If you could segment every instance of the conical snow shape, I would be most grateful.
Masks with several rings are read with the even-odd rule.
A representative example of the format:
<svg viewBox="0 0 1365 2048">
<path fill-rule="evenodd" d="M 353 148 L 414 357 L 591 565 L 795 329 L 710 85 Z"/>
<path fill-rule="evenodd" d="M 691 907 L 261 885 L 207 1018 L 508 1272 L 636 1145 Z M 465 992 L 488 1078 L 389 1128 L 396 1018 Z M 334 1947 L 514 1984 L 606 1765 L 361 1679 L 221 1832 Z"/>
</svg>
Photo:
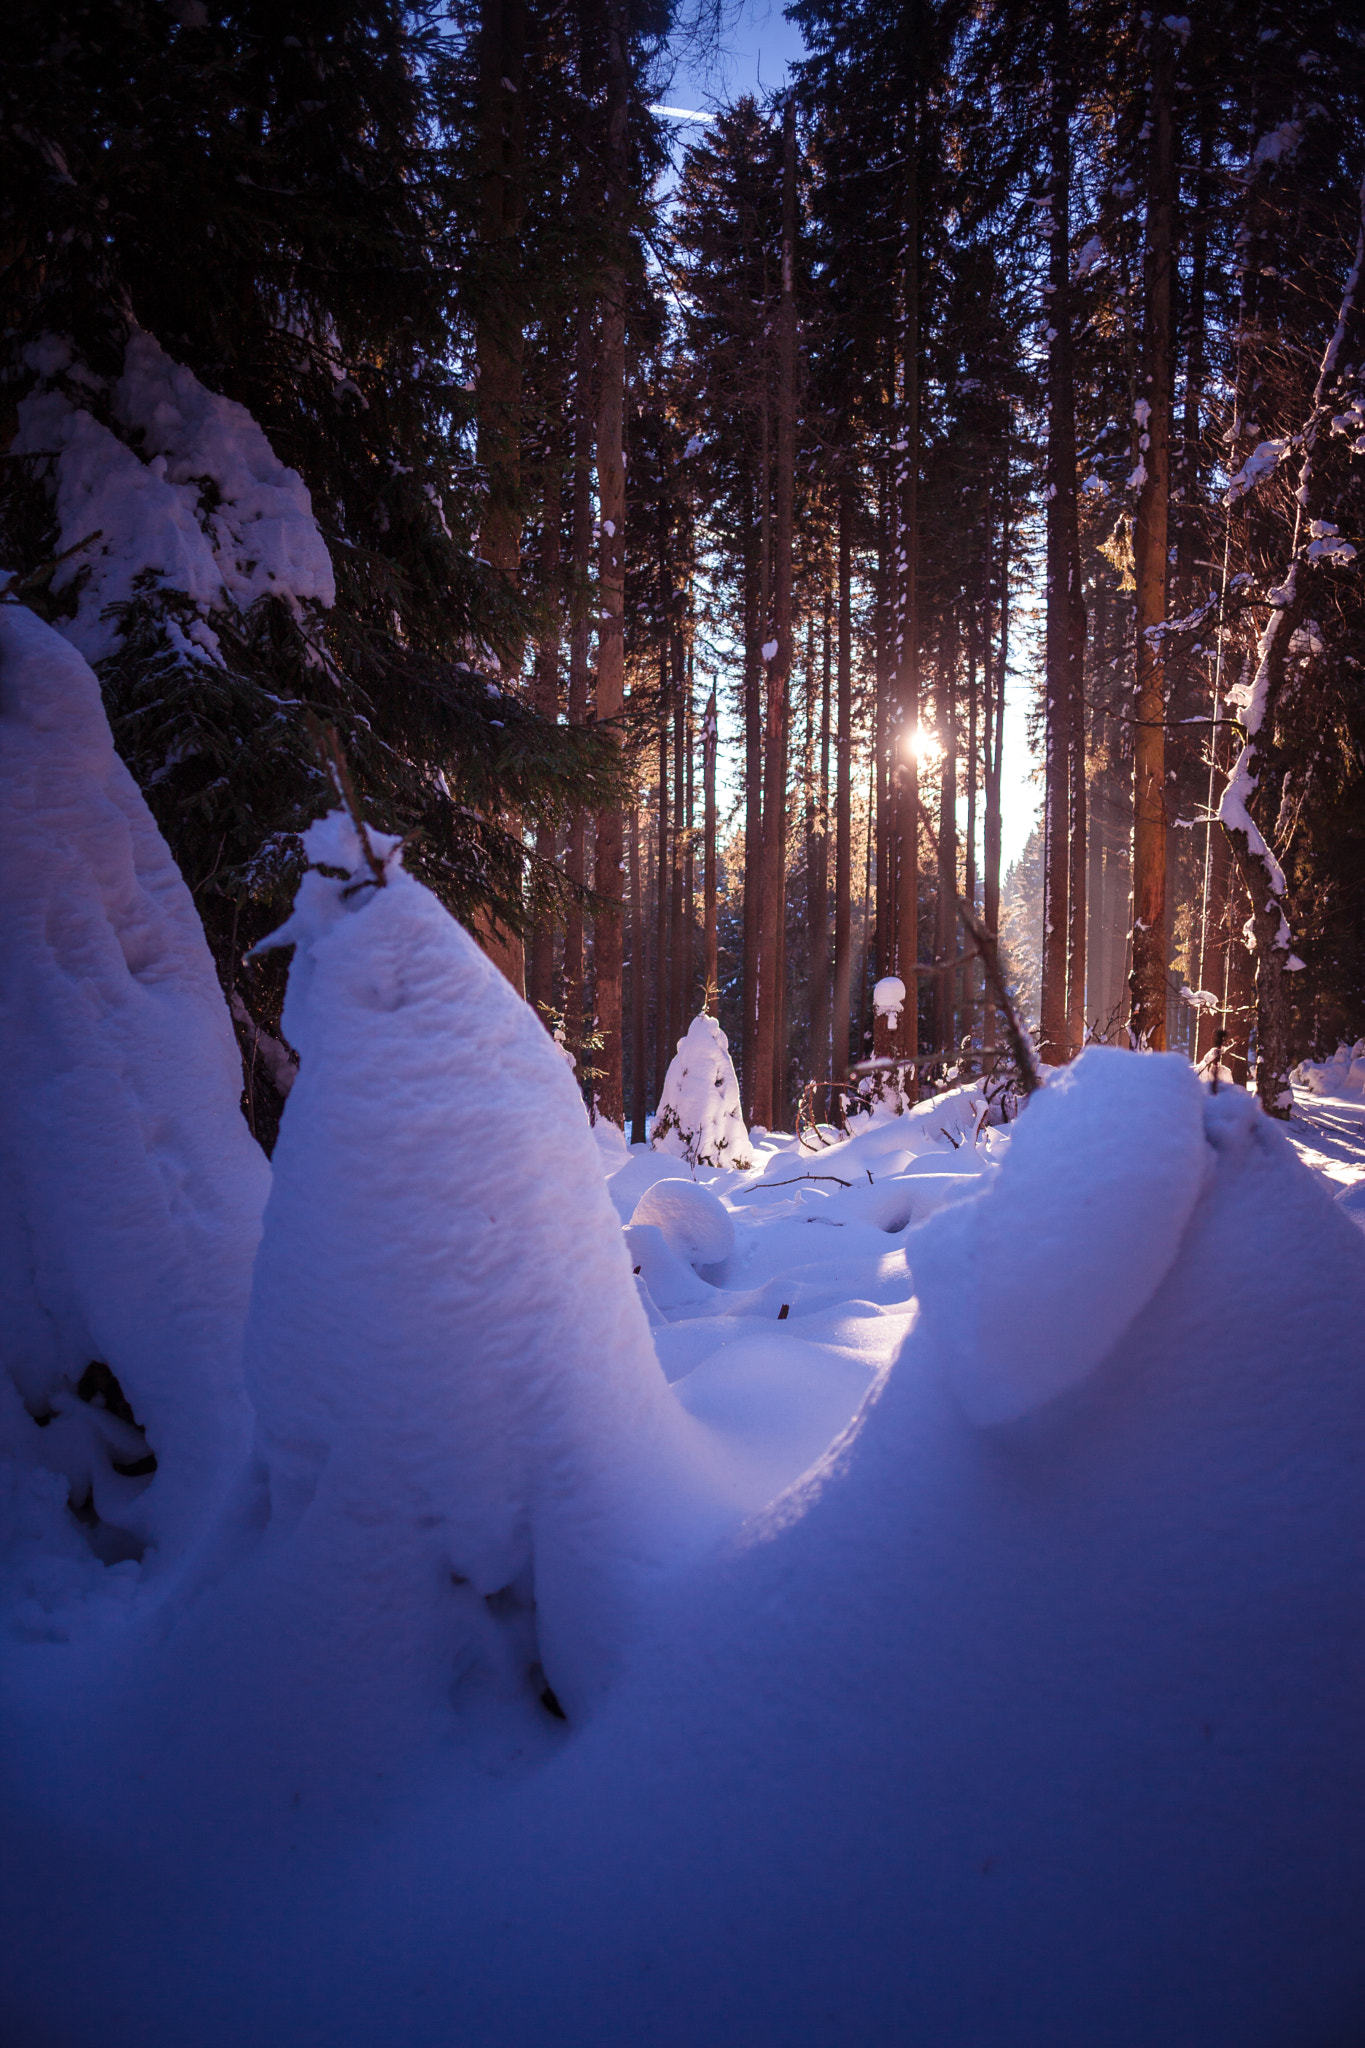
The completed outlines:
<svg viewBox="0 0 1365 2048">
<path fill-rule="evenodd" d="M 208 1523 L 246 1456 L 251 1422 L 241 1380 L 241 1334 L 269 1168 L 240 1116 L 241 1066 L 227 1011 L 193 900 L 134 782 L 115 752 L 96 678 L 79 652 L 24 606 L 0 605 L 0 1057 L 7 1101 L 0 1136 L 0 1445 L 55 1508 L 54 1534 L 74 1534 L 65 1499 L 94 1508 L 92 1541 L 105 1559 L 154 1543 L 146 1561 L 165 1570 Z M 122 1418 L 108 1373 L 146 1435 L 145 1446 Z"/>
<path fill-rule="evenodd" d="M 737 1078 L 728 1050 L 728 1040 L 715 1018 L 703 1012 L 694 1018 L 669 1067 L 651 1136 L 652 1146 L 693 1166 L 728 1167 L 746 1171 L 752 1167 Z"/>
<path fill-rule="evenodd" d="M 657 1362 L 574 1076 L 532 1012 L 436 899 L 401 868 L 394 841 L 372 836 L 381 884 L 342 812 L 307 833 L 308 853 L 350 880 L 309 872 L 276 943 L 295 945 L 283 1025 L 301 1060 L 279 1137 L 245 1346 L 271 1504 L 263 1554 L 277 1590 L 262 1602 L 286 1648 L 298 1629 L 322 1690 L 368 1689 L 368 1723 L 379 1730 L 389 1707 L 429 1716 L 460 1678 L 501 1655 L 488 1641 L 489 1615 L 535 1617 L 518 1638 L 527 1685 L 538 1657 L 571 1714 L 605 1681 L 630 1583 L 663 1553 L 679 1418 Z"/>
</svg>

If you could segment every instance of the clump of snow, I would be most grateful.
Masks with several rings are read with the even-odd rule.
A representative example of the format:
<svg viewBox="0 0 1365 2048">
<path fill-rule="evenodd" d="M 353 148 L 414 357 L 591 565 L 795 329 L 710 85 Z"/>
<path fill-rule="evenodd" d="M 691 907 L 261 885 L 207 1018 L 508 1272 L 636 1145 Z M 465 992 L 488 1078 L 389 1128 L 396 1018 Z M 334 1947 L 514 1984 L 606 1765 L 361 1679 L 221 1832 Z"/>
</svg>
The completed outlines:
<svg viewBox="0 0 1365 2048">
<path fill-rule="evenodd" d="M 1365 1038 L 1351 1046 L 1341 1043 L 1329 1060 L 1321 1062 L 1304 1061 L 1290 1075 L 1293 1082 L 1315 1096 L 1365 1095 Z"/>
<path fill-rule="evenodd" d="M 1021 1121 L 998 1181 L 986 1197 L 955 1207 L 925 1227 L 913 1254 L 925 1325 L 932 1331 L 955 1393 L 974 1422 L 1013 1420 L 1084 1380 L 1128 1327 L 1169 1270 L 1205 1177 L 1201 1087 L 1188 1062 L 1174 1055 L 1139 1059 L 1119 1048 L 1094 1047 L 1056 1078 Z"/>
<path fill-rule="evenodd" d="M 728 1050 L 728 1040 L 715 1018 L 703 1012 L 693 1019 L 669 1066 L 651 1134 L 653 1148 L 686 1160 L 691 1165 L 726 1166 L 746 1171 L 752 1163 L 737 1077 Z"/>
<path fill-rule="evenodd" d="M 1230 481 L 1224 495 L 1225 504 L 1230 505 L 1255 488 L 1263 478 L 1273 473 L 1290 452 L 1291 444 L 1287 437 L 1260 442 Z"/>
<path fill-rule="evenodd" d="M 708 1266 L 725 1259 L 734 1248 L 735 1232 L 732 1216 L 718 1196 L 706 1188 L 682 1179 L 658 1179 L 641 1197 L 631 1217 L 632 1225 L 647 1224 L 658 1226 L 673 1252 L 693 1265 Z"/>
<path fill-rule="evenodd" d="M 111 653 L 118 644 L 119 623 L 103 613 L 148 588 L 181 593 L 200 616 L 188 636 L 177 622 L 172 636 L 185 652 L 213 659 L 219 650 L 209 615 L 228 606 L 243 611 L 266 593 L 281 596 L 301 619 L 310 605 L 329 607 L 336 597 L 332 566 L 302 478 L 277 460 L 263 431 L 244 407 L 205 388 L 188 369 L 173 362 L 150 334 L 134 330 L 127 347 L 123 372 L 108 394 L 110 416 L 121 435 L 89 409 L 100 388 L 60 341 L 28 355 L 44 380 L 20 405 L 12 451 L 46 464 L 58 527 L 57 551 L 79 550 L 52 575 L 53 592 L 78 589 L 76 616 L 61 629 L 92 663 Z"/>
<path fill-rule="evenodd" d="M 1263 164 L 1278 164 L 1291 161 L 1297 152 L 1303 138 L 1303 123 L 1291 120 L 1283 123 L 1260 137 L 1252 154 L 1251 165 L 1253 171 Z"/>
<path fill-rule="evenodd" d="M 119 1532 L 126 1558 L 150 1542 L 148 1565 L 178 1560 L 237 1476 L 250 1434 L 240 1355 L 247 1291 L 270 1170 L 240 1116 L 241 1069 L 234 1035 L 193 901 L 112 741 L 95 677 L 75 648 L 21 605 L 0 605 L 0 955 L 6 965 L 0 1043 L 8 1099 L 0 1140 L 0 1382 L 11 1381 L 25 1404 L 7 1401 L 0 1427 L 5 1452 L 22 1466 L 60 1471 L 63 1486 L 44 1497 L 61 1505 L 91 1499 L 96 1544 Z M 110 1372 L 136 1422 L 120 1417 L 109 1382 L 92 1365 Z M 136 1470 L 152 1454 L 155 1476 Z"/>
</svg>

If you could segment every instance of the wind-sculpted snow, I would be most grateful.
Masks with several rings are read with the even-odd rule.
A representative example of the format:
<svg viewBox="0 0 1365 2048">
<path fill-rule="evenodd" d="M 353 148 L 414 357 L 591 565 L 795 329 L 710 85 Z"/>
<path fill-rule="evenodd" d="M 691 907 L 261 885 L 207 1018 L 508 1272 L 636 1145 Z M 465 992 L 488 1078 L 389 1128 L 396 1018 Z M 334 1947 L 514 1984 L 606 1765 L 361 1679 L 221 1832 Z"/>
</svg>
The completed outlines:
<svg viewBox="0 0 1365 2048">
<path fill-rule="evenodd" d="M 274 1586 L 289 1590 L 287 1634 L 342 1647 L 335 1684 L 353 1684 L 362 1643 L 385 1689 L 435 1713 L 448 1692 L 451 1649 L 476 1677 L 490 1600 L 535 1613 L 540 1657 L 566 1708 L 585 1707 L 617 1654 L 632 1581 L 671 1553 L 697 1493 L 682 1429 L 656 1360 L 573 1076 L 533 1014 L 428 891 L 403 872 L 392 841 L 374 838 L 388 865 L 378 886 L 340 813 L 309 830 L 309 855 L 350 878 L 308 872 L 293 915 L 274 941 L 295 946 L 282 1028 L 301 1059 L 281 1129 L 245 1347 L 272 1512 L 264 1548 Z"/>
<path fill-rule="evenodd" d="M 112 1553 L 131 1559 L 150 1540 L 146 1572 L 165 1571 L 206 1530 L 244 1455 L 250 1420 L 241 1377 L 241 1331 L 269 1169 L 238 1112 L 242 1073 L 226 1009 L 192 899 L 112 743 L 95 678 L 78 652 L 22 605 L 0 605 L 0 1056 L 7 1104 L 0 1130 L 0 1442 L 13 1462 L 21 1518 L 29 1528 L 58 1471 L 56 1529 L 70 1569 L 54 1575 L 32 1551 L 24 1572 L 37 1575 L 27 1618 L 34 1630 L 63 1632 L 65 1597 L 77 1591 L 76 1559 L 90 1553 L 64 1503 L 89 1498 Z M 93 1361 L 112 1372 L 147 1439 L 141 1442 L 85 1377 Z M 142 1464 L 149 1449 L 158 1461 L 154 1478 L 117 1469 Z"/>
<path fill-rule="evenodd" d="M 7 2012 L 14 2048 L 268 2047 L 831 2048 L 930 2043 L 962 2048 L 1345 2048 L 1360 2007 L 1362 1633 L 1365 1244 L 1244 1091 L 1207 1092 L 1177 1058 L 1089 1052 L 1006 1132 L 986 1133 L 968 1090 L 814 1150 L 757 1134 L 753 1173 L 695 1169 L 706 1197 L 678 1196 L 676 1161 L 598 1146 L 556 1047 L 476 948 L 376 837 L 383 885 L 338 817 L 310 842 L 319 861 L 281 938 L 295 945 L 286 1028 L 302 1059 L 285 1113 L 246 1335 L 257 1454 L 192 1598 L 140 1629 L 136 1599 L 106 1597 L 98 1629 L 10 1655 L 4 1700 Z M 720 1260 L 686 1234 L 686 1204 L 735 1236 Z"/>
<path fill-rule="evenodd" d="M 1176 1255 L 1210 1163 L 1202 1126 L 1202 1089 L 1192 1067 L 1182 1060 L 1140 1061 L 1114 1048 L 1097 1048 L 1052 1081 L 1037 1109 L 1018 1130 L 1005 1168 L 990 1195 L 949 1209 L 927 1226 L 914 1251 L 921 1310 L 958 1399 L 972 1419 L 985 1423 L 1013 1420 L 1083 1380 L 1109 1352 L 1157 1289 Z"/>
</svg>

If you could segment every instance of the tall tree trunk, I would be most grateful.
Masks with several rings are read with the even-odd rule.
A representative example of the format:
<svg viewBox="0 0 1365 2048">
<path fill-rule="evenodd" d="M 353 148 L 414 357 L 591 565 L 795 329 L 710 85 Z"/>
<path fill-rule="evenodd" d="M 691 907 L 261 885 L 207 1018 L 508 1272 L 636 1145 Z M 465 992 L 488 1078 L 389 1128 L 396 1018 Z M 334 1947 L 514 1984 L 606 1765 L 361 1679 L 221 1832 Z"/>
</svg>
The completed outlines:
<svg viewBox="0 0 1365 2048">
<path fill-rule="evenodd" d="M 570 530 L 570 614 L 568 723 L 582 726 L 587 721 L 591 596 L 590 589 L 592 530 L 591 470 L 593 451 L 593 307 L 587 299 L 579 305 L 575 349 L 573 467 Z M 580 904 L 572 900 L 566 916 L 563 979 L 566 1041 L 577 1063 L 581 1060 L 585 1014 L 584 915 Z M 570 815 L 566 861 L 570 882 L 581 886 L 586 878 L 586 819 L 580 810 Z"/>
<path fill-rule="evenodd" d="M 948 1057 L 955 1045 L 954 987 L 957 928 L 957 852 L 956 807 L 957 761 L 956 634 L 948 630 L 940 647 L 940 677 L 938 691 L 941 755 L 939 783 L 939 825 L 936 855 L 937 861 L 936 948 L 940 965 L 936 981 L 935 1025 L 939 1049 Z"/>
<path fill-rule="evenodd" d="M 671 914 L 669 1032 L 670 1055 L 688 1026 L 687 947 L 685 928 L 685 859 L 686 801 L 685 710 L 684 670 L 685 650 L 681 634 L 675 626 L 670 636 L 672 679 L 673 809 L 671 892 Z"/>
<path fill-rule="evenodd" d="M 852 680 L 851 551 L 852 488 L 846 476 L 841 479 L 838 506 L 838 599 L 837 732 L 835 756 L 835 927 L 833 1017 L 833 1077 L 842 1081 L 848 1073 L 852 967 L 851 924 L 852 843 L 851 834 Z"/>
<path fill-rule="evenodd" d="M 904 449 L 896 489 L 898 548 L 902 572 L 897 684 L 899 753 L 896 778 L 898 788 L 897 969 L 907 991 L 899 1025 L 899 1057 L 912 1062 L 918 1055 L 919 764 L 915 747 L 920 717 L 918 560 L 919 552 L 918 492 L 920 461 L 920 235 L 918 177 L 918 78 L 912 81 L 905 220 L 903 369 L 904 387 Z M 911 1065 L 905 1072 L 904 1087 L 910 1102 L 918 1098 L 917 1070 Z"/>
<path fill-rule="evenodd" d="M 705 1010 L 713 1017 L 719 1014 L 717 913 L 717 809 L 716 776 L 718 740 L 717 695 L 713 684 L 706 708 L 703 725 L 704 853 L 703 893 Z"/>
<path fill-rule="evenodd" d="M 632 1058 L 632 1121 L 630 1137 L 632 1144 L 645 1143 L 648 1099 L 646 1028 L 647 938 L 641 884 L 640 846 L 640 811 L 637 803 L 632 806 L 630 826 L 631 954 Z"/>
<path fill-rule="evenodd" d="M 895 684 L 895 628 L 899 602 L 899 587 L 895 575 L 894 479 L 889 460 L 880 468 L 878 487 L 875 696 L 871 776 L 874 786 L 869 799 L 869 860 L 874 843 L 872 833 L 875 819 L 875 974 L 879 979 L 893 973 L 896 953 L 895 855 L 897 823 L 890 760 Z M 890 1053 L 883 1020 L 874 1019 L 873 1053 L 880 1057 Z"/>
<path fill-rule="evenodd" d="M 999 566 L 999 636 L 995 679 L 987 714 L 987 761 L 984 797 L 983 842 L 983 922 L 994 940 L 999 937 L 1002 841 L 1001 799 L 1004 720 L 1009 638 L 1011 474 L 1009 424 L 1007 420 L 1004 451 Z M 997 1041 L 996 1005 L 987 999 L 983 1022 L 983 1046 L 994 1051 Z"/>
<path fill-rule="evenodd" d="M 744 693 L 745 764 L 744 944 L 742 990 L 741 1055 L 743 1092 L 747 1122 L 755 1121 L 755 1088 L 758 1065 L 756 1045 L 762 879 L 763 688 L 761 650 L 763 612 L 760 560 L 756 520 L 751 518 L 745 534 L 744 585 L 745 660 Z"/>
<path fill-rule="evenodd" d="M 1074 377 L 1070 267 L 1070 210 L 1072 87 L 1070 72 L 1070 12 L 1068 0 L 1055 0 L 1051 32 L 1052 106 L 1048 304 L 1048 434 L 1046 468 L 1046 657 L 1044 918 L 1038 1051 L 1045 1063 L 1062 1064 L 1073 1051 L 1068 1006 L 1068 958 L 1075 942 L 1076 921 L 1071 896 L 1078 874 L 1071 841 L 1078 808 L 1072 770 L 1084 775 L 1083 742 L 1077 746 L 1080 685 L 1076 664 L 1076 615 L 1080 604 Z M 1083 867 L 1078 871 L 1081 902 L 1079 953 L 1084 958 Z M 1083 790 L 1079 795 L 1079 815 L 1084 816 Z"/>
<path fill-rule="evenodd" d="M 686 788 L 685 821 L 684 952 L 683 966 L 685 995 L 684 1002 L 685 1024 L 691 1020 L 696 986 L 695 845 L 695 753 L 694 642 L 689 629 L 687 648 L 687 670 L 685 714 Z"/>
<path fill-rule="evenodd" d="M 814 824 L 808 854 L 808 926 L 811 951 L 810 996 L 810 1075 L 818 1080 L 827 1077 L 829 1056 L 829 966 L 828 937 L 829 793 L 832 630 L 829 593 L 826 587 L 823 612 L 819 742 L 819 770 L 814 806 Z"/>
<path fill-rule="evenodd" d="M 669 981 L 669 920 L 671 864 L 669 854 L 669 680 L 666 638 L 660 648 L 660 719 L 658 740 L 657 849 L 655 920 L 655 1093 L 656 1107 L 660 1099 L 673 1049 L 669 1036 L 671 1016 Z"/>
<path fill-rule="evenodd" d="M 619 718 L 624 702 L 624 582 L 625 476 L 623 457 L 625 357 L 625 231 L 626 187 L 629 174 L 627 0 L 606 0 L 607 50 L 606 166 L 607 190 L 604 203 L 609 251 L 602 275 L 601 387 L 598 416 L 597 461 L 600 527 L 597 716 L 599 724 Z M 600 1113 L 617 1126 L 623 1123 L 622 1048 L 621 812 L 614 808 L 597 814 L 596 886 L 607 905 L 595 920 L 596 1007 L 602 1041 Z"/>
<path fill-rule="evenodd" d="M 989 500 L 987 495 L 983 540 L 981 605 L 968 604 L 967 682 L 968 716 L 966 791 L 967 804 L 964 870 L 964 896 L 975 912 L 978 908 L 977 845 L 978 775 L 980 764 L 979 718 L 980 714 L 979 658 L 989 605 L 989 557 L 990 547 Z M 963 1032 L 973 1050 L 976 1044 L 976 962 L 969 957 L 962 971 Z"/>
<path fill-rule="evenodd" d="M 784 109 L 783 144 L 782 262 L 778 320 L 777 444 L 773 570 L 773 654 L 767 662 L 762 889 L 756 1063 L 755 1114 L 759 1123 L 772 1128 L 780 1104 L 773 1080 L 783 1049 L 779 1047 L 781 944 L 785 915 L 785 743 L 788 689 L 792 662 L 792 554 L 795 442 L 795 339 L 796 136 L 794 99 L 789 95 Z"/>
<path fill-rule="evenodd" d="M 1158 628 L 1166 617 L 1168 574 L 1169 455 L 1172 400 L 1172 295 L 1174 175 L 1172 124 L 1175 48 L 1172 31 L 1154 27 L 1145 255 L 1144 389 L 1137 410 L 1140 485 L 1135 528 L 1136 630 L 1136 693 L 1134 743 L 1133 923 L 1129 1029 L 1134 1042 L 1162 1051 L 1166 1044 L 1167 979 L 1166 936 L 1165 668 Z"/>
<path fill-rule="evenodd" d="M 494 574 L 510 593 L 518 589 L 521 528 L 520 475 L 523 339 L 523 314 L 518 240 L 525 210 L 525 99 L 522 91 L 526 38 L 524 0 L 481 0 L 478 40 L 479 145 L 481 298 L 476 326 L 478 460 L 488 483 L 480 520 L 480 551 Z M 524 944 L 521 935 L 484 913 L 474 920 L 474 936 L 520 994 L 525 988 Z M 514 633 L 498 650 L 507 672 L 519 674 L 523 646 Z M 503 822 L 515 830 L 515 818 Z"/>
<path fill-rule="evenodd" d="M 780 878 L 776 949 L 774 1023 L 773 1102 L 775 1128 L 784 1129 L 788 1121 L 788 1006 L 787 991 L 788 843 L 789 821 L 788 816 L 791 704 L 789 679 L 783 711 L 778 780 L 780 794 L 778 806 L 779 828 L 778 873 Z"/>
<path fill-rule="evenodd" d="M 1074 1059 L 1084 1047 L 1086 1025 L 1087 957 L 1088 790 L 1087 777 L 1087 726 L 1084 681 L 1085 614 L 1079 591 L 1079 563 L 1076 567 L 1077 601 L 1073 607 L 1072 714 L 1070 727 L 1069 780 L 1068 996 L 1067 1007 L 1069 1053 Z"/>
<path fill-rule="evenodd" d="M 545 619 L 537 647 L 534 696 L 537 710 L 550 722 L 556 721 L 560 707 L 562 459 L 563 411 L 563 362 L 552 358 L 546 377 L 547 426 L 541 521 L 540 571 Z M 533 930 L 527 994 L 531 1004 L 546 1023 L 554 1007 L 554 923 L 543 917 Z M 553 863 L 556 851 L 556 833 L 553 824 L 541 824 L 537 834 L 537 855 L 542 862 Z"/>
</svg>

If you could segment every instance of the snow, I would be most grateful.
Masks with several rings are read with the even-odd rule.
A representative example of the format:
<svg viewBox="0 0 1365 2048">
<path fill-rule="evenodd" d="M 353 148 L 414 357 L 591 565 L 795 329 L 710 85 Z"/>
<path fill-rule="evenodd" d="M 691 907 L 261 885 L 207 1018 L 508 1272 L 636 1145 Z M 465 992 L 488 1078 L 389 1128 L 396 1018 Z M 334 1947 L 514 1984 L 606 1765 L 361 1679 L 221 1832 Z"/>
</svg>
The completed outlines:
<svg viewBox="0 0 1365 2048">
<path fill-rule="evenodd" d="M 750 1164 L 748 1137 L 743 1118 L 738 1082 L 728 1048 L 728 1040 L 716 1019 L 703 1012 L 693 1019 L 668 1068 L 650 1137 L 654 1149 L 685 1160 L 692 1166 L 732 1166 L 743 1170 Z"/>
<path fill-rule="evenodd" d="M 94 663 L 117 648 L 120 627 L 104 613 L 148 586 L 183 594 L 200 620 L 190 633 L 174 621 L 178 646 L 199 658 L 216 658 L 219 643 L 207 619 L 225 606 L 244 610 L 263 595 L 277 594 L 302 618 L 308 605 L 331 606 L 336 595 L 331 562 L 302 479 L 277 460 L 263 432 L 243 406 L 210 391 L 139 329 L 129 339 L 122 373 L 107 395 L 112 428 L 89 408 L 99 383 L 72 360 L 69 346 L 52 336 L 28 356 L 43 381 L 19 406 L 13 452 L 43 459 L 58 525 L 57 553 L 79 549 L 52 577 L 52 591 L 78 590 L 76 614 L 61 630 Z"/>
<path fill-rule="evenodd" d="M 1252 154 L 1251 167 L 1253 171 L 1265 164 L 1278 164 L 1292 160 L 1302 142 L 1303 126 L 1301 122 L 1291 120 L 1283 123 L 1260 137 Z"/>
<path fill-rule="evenodd" d="M 1107 2048 L 1250 2048 L 1351 2038 L 1365 1879 L 1358 1814 L 1365 1245 L 1351 1216 L 1244 1089 L 1208 1090 L 1180 1057 L 1090 1049 L 1001 1130 L 971 1087 L 810 1138 L 752 1133 L 749 1172 L 603 1140 L 544 1027 L 381 837 L 336 814 L 309 834 L 310 871 L 280 940 L 293 946 L 284 1034 L 298 1050 L 244 1316 L 245 1231 L 201 1271 L 166 1262 L 170 1225 L 142 1244 L 102 1202 L 156 1334 L 191 1280 L 213 1295 L 221 1351 L 245 1359 L 245 1430 L 200 1413 L 234 1477 L 197 1499 L 197 1568 L 168 1590 L 131 1561 L 88 1565 L 58 1636 L 32 1628 L 32 1584 L 0 1601 L 4 2011 L 18 2046 L 260 2048 L 564 2044 L 564 2048 L 921 2041 L 971 2048 L 1103 2041 Z M 214 1088 L 152 1059 L 146 1006 L 98 1004 L 80 1042 L 127 1050 L 105 1093 L 196 1115 L 173 1149 L 191 1191 L 233 1156 Z M 79 1165 L 138 1200 L 152 1141 L 144 1132 L 105 1170 L 105 1126 L 56 1123 L 49 1202 L 23 1201 L 56 1256 L 85 1243 Z M 36 1578 L 70 1575 L 80 1543 L 57 1474 L 26 1467 L 8 1493 L 9 1536 Z M 97 777 L 82 768 L 75 812 L 49 824 L 39 852 L 103 931 Z M 189 1064 L 209 1073 L 227 1021 L 188 935 L 176 959 Z M 90 672 L 58 637 L 9 610 L 67 731 L 58 685 L 97 708 Z M 36 987 L 53 944 L 48 916 L 19 904 L 9 957 Z M 36 1030 L 23 1043 L 25 1089 L 53 1088 Z M 12 1255 L 5 1287 L 22 1304 L 31 1269 Z M 51 1005 L 89 1000 L 68 972 Z M 46 739 L 20 792 L 42 786 Z M 187 1341 L 184 1379 L 209 1377 Z"/>
<path fill-rule="evenodd" d="M 977 1423 L 1013 1421 L 1087 1378 L 1151 1298 L 1173 1262 L 1203 1183 L 1206 1166 L 1201 1086 L 1191 1067 L 1177 1060 L 1150 1063 L 1117 1048 L 1097 1047 L 1050 1082 L 1043 1105 L 1020 1125 L 998 1188 L 937 1218 L 919 1235 L 917 1271 L 921 1313 L 964 1411 Z M 1125 1227 L 1131 1216 L 1144 1219 L 1140 1234 Z"/>
<path fill-rule="evenodd" d="M 900 1013 L 906 1001 L 906 985 L 899 976 L 887 975 L 878 980 L 873 989 L 874 1014 L 886 1020 L 888 1029 L 895 1031 L 898 1025 Z"/>
<path fill-rule="evenodd" d="M 1286 437 L 1259 443 L 1230 481 L 1224 496 L 1224 504 L 1231 505 L 1254 488 L 1267 476 L 1273 473 L 1290 452 L 1292 443 Z"/>
<path fill-rule="evenodd" d="M 113 745 L 95 677 L 77 650 L 24 607 L 0 605 L 0 955 L 6 963 L 0 1034 L 8 1101 L 0 1142 L 0 1450 L 55 1507 L 68 1535 L 77 1530 L 44 1474 L 61 1471 L 78 1501 L 91 1487 L 99 1525 L 92 1539 L 131 1563 L 146 1548 L 144 1576 L 172 1576 L 196 1543 L 233 1477 L 251 1427 L 239 1356 L 247 1295 L 270 1171 L 240 1116 L 241 1067 L 225 1004 L 191 897 Z M 138 1439 L 106 1408 L 76 1394 L 91 1360 L 111 1369 L 158 1462 L 154 1478 L 120 1475 L 115 1465 L 140 1463 Z M 31 1623 L 60 1633 L 64 1592 L 78 1599 L 92 1556 L 81 1536 L 67 1558 L 87 1568 L 36 1597 Z"/>
<path fill-rule="evenodd" d="M 672 1252 L 695 1265 L 712 1265 L 728 1257 L 735 1247 L 735 1231 L 732 1216 L 718 1196 L 690 1181 L 669 1179 L 655 1182 L 641 1197 L 630 1220 L 635 1225 L 647 1224 L 659 1227 Z"/>
</svg>

